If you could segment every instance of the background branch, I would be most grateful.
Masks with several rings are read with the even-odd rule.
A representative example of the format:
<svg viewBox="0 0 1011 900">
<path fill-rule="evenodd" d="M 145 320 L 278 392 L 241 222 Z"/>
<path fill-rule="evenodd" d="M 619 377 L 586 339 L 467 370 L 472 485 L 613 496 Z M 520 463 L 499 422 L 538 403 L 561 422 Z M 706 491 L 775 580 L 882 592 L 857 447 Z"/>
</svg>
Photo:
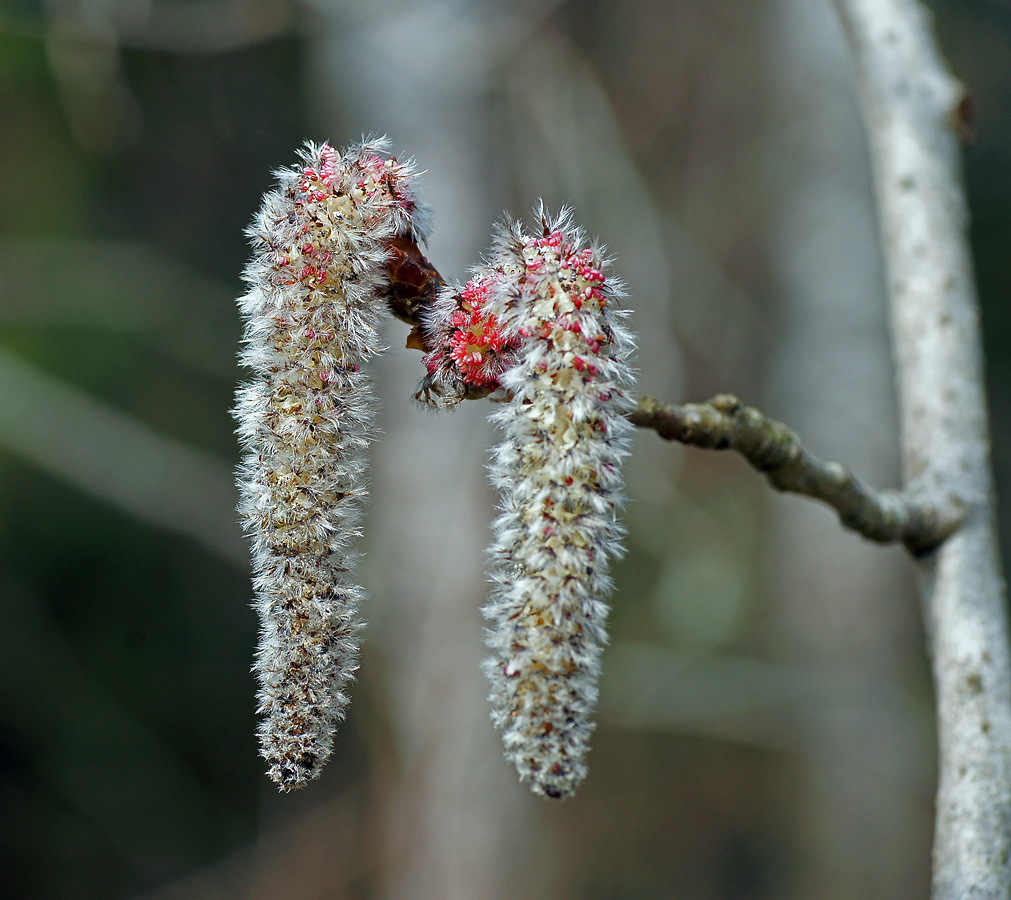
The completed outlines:
<svg viewBox="0 0 1011 900">
<path fill-rule="evenodd" d="M 869 139 L 888 282 L 899 395 L 904 476 L 907 488 L 932 498 L 956 497 L 965 509 L 965 523 L 934 552 L 921 556 L 916 563 L 937 696 L 939 744 L 939 781 L 936 808 L 933 883 L 934 899 L 1011 897 L 1011 674 L 1005 588 L 998 555 L 975 284 L 965 229 L 967 214 L 961 182 L 957 134 L 965 128 L 966 93 L 941 60 L 926 11 L 915 0 L 835 0 L 851 45 Z"/>
</svg>

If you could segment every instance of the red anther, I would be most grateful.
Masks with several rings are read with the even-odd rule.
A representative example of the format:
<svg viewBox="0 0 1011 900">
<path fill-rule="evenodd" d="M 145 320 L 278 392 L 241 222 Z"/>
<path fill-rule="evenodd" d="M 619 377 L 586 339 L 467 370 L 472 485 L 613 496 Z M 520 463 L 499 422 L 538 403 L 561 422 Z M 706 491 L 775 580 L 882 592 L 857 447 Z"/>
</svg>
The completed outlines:
<svg viewBox="0 0 1011 900">
<path fill-rule="evenodd" d="M 487 277 L 479 277 L 468 282 L 461 293 L 461 299 L 463 302 L 479 309 L 487 299 L 491 289 L 491 279 Z"/>
<path fill-rule="evenodd" d="M 576 371 L 581 373 L 584 369 L 585 364 L 583 360 L 578 356 L 573 356 L 573 366 L 576 370 Z"/>
<path fill-rule="evenodd" d="M 336 174 L 336 170 L 338 158 L 335 150 L 328 144 L 324 143 L 320 148 L 321 164 L 321 168 L 320 173 L 323 180 L 330 182 Z"/>
<path fill-rule="evenodd" d="M 582 298 L 577 294 L 572 297 L 573 303 L 577 310 L 582 310 Z"/>
<path fill-rule="evenodd" d="M 305 339 L 312 340 L 316 337 L 315 331 L 311 328 L 306 328 L 304 332 Z"/>
<path fill-rule="evenodd" d="M 590 376 L 595 377 L 599 371 L 596 366 L 588 362 L 587 366 L 587 370 Z"/>
</svg>

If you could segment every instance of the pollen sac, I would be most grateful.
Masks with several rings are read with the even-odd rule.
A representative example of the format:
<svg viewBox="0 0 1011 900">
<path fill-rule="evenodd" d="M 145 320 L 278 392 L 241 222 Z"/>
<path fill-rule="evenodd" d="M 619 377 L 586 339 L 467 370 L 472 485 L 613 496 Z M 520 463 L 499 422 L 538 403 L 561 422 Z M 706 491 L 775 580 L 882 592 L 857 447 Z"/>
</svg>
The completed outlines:
<svg viewBox="0 0 1011 900">
<path fill-rule="evenodd" d="M 259 738 L 270 777 L 285 791 L 316 777 L 332 748 L 334 732 L 348 705 L 347 692 L 358 664 L 359 607 L 365 594 L 351 576 L 366 489 L 367 454 L 377 410 L 366 363 L 381 350 L 377 327 L 391 300 L 389 269 L 399 247 L 415 245 L 425 237 L 425 213 L 414 197 L 412 168 L 390 156 L 386 140 L 366 142 L 340 153 L 327 144 L 305 146 L 299 167 L 277 171 L 278 187 L 267 193 L 248 233 L 255 252 L 243 275 L 249 292 L 238 300 L 245 327 L 241 362 L 252 370 L 252 379 L 239 389 L 234 413 L 244 453 L 237 475 L 240 492 L 239 515 L 251 542 L 260 639 L 254 666 L 258 679 Z"/>
</svg>

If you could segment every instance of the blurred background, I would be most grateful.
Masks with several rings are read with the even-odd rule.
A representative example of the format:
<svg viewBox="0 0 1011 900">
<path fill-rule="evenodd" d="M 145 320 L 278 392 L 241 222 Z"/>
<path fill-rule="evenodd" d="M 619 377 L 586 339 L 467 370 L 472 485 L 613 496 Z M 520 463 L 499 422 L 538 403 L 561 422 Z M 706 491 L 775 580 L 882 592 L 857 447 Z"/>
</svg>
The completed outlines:
<svg viewBox="0 0 1011 900">
<path fill-rule="evenodd" d="M 726 389 L 793 425 L 816 454 L 844 461 L 872 485 L 897 484 L 897 439 L 882 276 L 864 137 L 841 33 L 828 0 L 302 0 L 0 0 L 0 894 L 8 898 L 176 900 L 774 898 L 924 898 L 928 891 L 935 757 L 931 683 L 910 571 L 900 550 L 872 547 L 842 530 L 828 509 L 773 493 L 739 459 L 681 448 L 639 433 L 629 468 L 628 557 L 620 562 L 590 775 L 576 799 L 560 804 L 533 797 L 502 759 L 480 678 L 482 555 L 494 502 L 483 469 L 493 437 L 482 403 L 436 418 L 411 405 L 420 356 L 402 348 L 407 326 L 389 323 L 390 352 L 375 373 L 383 402 L 361 576 L 370 594 L 363 659 L 350 713 L 322 779 L 297 795 L 276 794 L 257 755 L 251 656 L 256 637 L 246 548 L 235 521 L 231 470 L 239 456 L 228 411 L 237 380 L 239 274 L 248 254 L 243 232 L 272 176 L 307 138 L 343 145 L 377 131 L 418 160 L 436 223 L 428 254 L 445 275 L 461 276 L 478 258 L 502 209 L 526 215 L 537 199 L 575 205 L 579 222 L 608 243 L 630 288 L 642 390 L 670 401 L 700 400 Z M 1011 168 L 1011 1 L 939 0 L 933 4 L 943 49 L 975 98 L 976 119 L 965 162 L 984 319 L 998 486 L 1011 488 Z"/>
</svg>

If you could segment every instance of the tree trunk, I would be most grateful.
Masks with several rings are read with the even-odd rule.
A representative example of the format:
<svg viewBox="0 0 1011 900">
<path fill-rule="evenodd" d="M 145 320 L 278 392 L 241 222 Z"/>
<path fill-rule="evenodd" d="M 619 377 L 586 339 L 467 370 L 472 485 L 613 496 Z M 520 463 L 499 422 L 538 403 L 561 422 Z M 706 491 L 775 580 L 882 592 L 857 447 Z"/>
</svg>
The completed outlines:
<svg viewBox="0 0 1011 900">
<path fill-rule="evenodd" d="M 888 283 L 900 405 L 901 438 L 905 487 L 921 491 L 939 504 L 956 503 L 965 511 L 964 525 L 938 549 L 915 560 L 937 694 L 939 754 L 933 881 L 934 900 L 1010 897 L 1011 888 L 1011 673 L 1005 588 L 998 556 L 977 304 L 966 230 L 967 212 L 961 183 L 957 132 L 964 124 L 968 98 L 939 57 L 927 12 L 914 0 L 836 0 L 853 52 L 869 138 Z"/>
</svg>

